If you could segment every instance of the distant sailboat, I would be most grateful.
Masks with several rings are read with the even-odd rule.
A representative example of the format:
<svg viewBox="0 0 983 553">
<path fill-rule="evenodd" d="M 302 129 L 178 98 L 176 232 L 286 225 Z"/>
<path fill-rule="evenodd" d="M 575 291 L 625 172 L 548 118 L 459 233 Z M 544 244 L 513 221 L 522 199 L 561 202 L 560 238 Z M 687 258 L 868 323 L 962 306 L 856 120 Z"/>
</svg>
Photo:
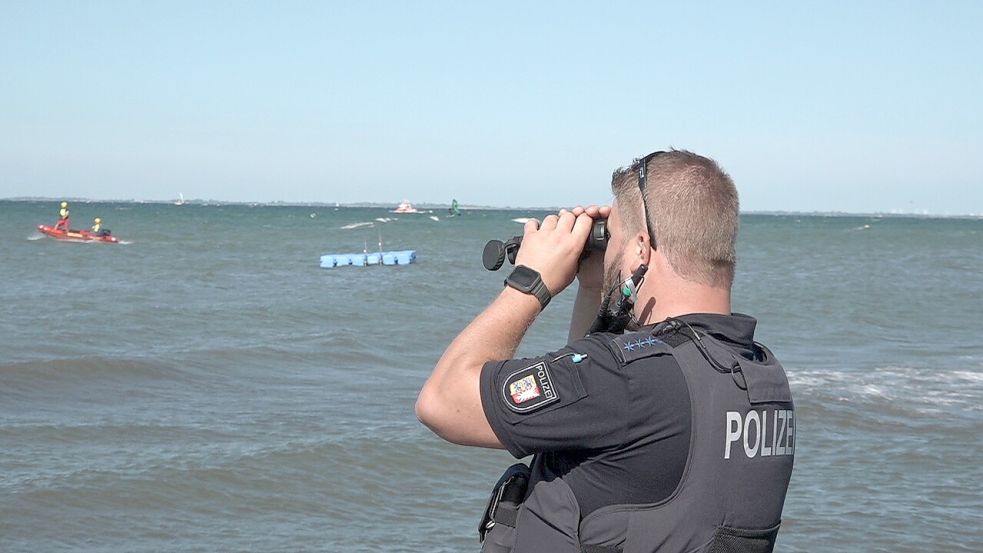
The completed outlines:
<svg viewBox="0 0 983 553">
<path fill-rule="evenodd" d="M 178 206 L 182 206 L 186 203 L 182 193 L 179 193 L 179 199 L 174 202 L 174 205 Z"/>
<path fill-rule="evenodd" d="M 453 217 L 462 215 L 460 211 L 458 201 L 453 198 L 451 207 L 448 210 L 449 216 Z"/>
</svg>

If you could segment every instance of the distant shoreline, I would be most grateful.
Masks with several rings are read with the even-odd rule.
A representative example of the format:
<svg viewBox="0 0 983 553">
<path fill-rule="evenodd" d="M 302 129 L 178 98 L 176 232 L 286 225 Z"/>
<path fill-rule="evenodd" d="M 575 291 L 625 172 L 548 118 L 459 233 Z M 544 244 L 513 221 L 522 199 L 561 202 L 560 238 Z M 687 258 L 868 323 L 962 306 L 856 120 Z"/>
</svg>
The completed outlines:
<svg viewBox="0 0 983 553">
<path fill-rule="evenodd" d="M 890 212 L 794 211 L 779 211 L 764 210 L 760 211 L 741 211 L 742 215 L 794 216 L 819 217 L 884 217 L 942 219 L 983 219 L 983 214 L 942 214 L 926 212 Z M 260 202 L 195 199 L 186 199 L 182 206 L 212 207 L 225 206 L 283 207 L 372 208 L 393 210 L 396 206 L 392 203 L 370 202 L 335 203 L 331 202 L 286 202 L 282 201 Z M 96 199 L 84 198 L 10 197 L 0 198 L 0 202 L 38 203 L 67 201 L 77 203 L 129 204 L 146 205 L 175 205 L 175 200 Z M 560 206 L 545 207 L 541 206 L 493 206 L 458 204 L 460 210 L 489 211 L 493 210 L 512 211 L 518 210 L 539 211 L 556 211 Z M 434 203 L 418 203 L 413 206 L 420 210 L 448 209 L 452 204 Z"/>
</svg>

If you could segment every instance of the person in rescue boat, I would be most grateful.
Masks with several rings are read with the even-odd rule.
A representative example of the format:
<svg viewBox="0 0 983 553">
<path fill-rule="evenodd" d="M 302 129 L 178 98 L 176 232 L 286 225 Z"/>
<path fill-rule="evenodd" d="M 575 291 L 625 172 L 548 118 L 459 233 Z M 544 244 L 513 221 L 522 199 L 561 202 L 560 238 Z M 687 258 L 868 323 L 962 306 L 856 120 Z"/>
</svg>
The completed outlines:
<svg viewBox="0 0 983 553">
<path fill-rule="evenodd" d="M 107 228 L 103 228 L 101 218 L 98 217 L 94 219 L 94 223 L 91 228 L 91 232 L 96 235 L 103 237 L 111 235 L 111 231 Z"/>
<path fill-rule="evenodd" d="M 67 201 L 62 201 L 60 205 L 59 218 L 53 229 L 60 229 L 66 231 L 66 232 L 70 230 L 70 216 L 69 205 Z"/>
<path fill-rule="evenodd" d="M 501 293 L 449 345 L 421 390 L 415 407 L 418 418 L 441 438 L 459 445 L 506 449 L 519 460 L 532 454 L 531 465 L 515 464 L 501 477 L 479 527 L 484 552 L 566 552 L 619 553 L 661 551 L 773 551 L 791 472 L 796 441 L 794 408 L 784 369 L 767 348 L 754 341 L 755 318 L 730 311 L 739 212 L 737 191 L 731 179 L 713 160 L 684 150 L 651 153 L 612 174 L 613 205 L 578 207 L 526 223 L 514 270 Z M 566 346 L 537 357 L 512 359 L 522 338 L 550 298 L 564 291 L 576 278 L 579 282 Z M 578 262 L 594 220 L 606 217 L 609 237 L 606 249 Z"/>
</svg>

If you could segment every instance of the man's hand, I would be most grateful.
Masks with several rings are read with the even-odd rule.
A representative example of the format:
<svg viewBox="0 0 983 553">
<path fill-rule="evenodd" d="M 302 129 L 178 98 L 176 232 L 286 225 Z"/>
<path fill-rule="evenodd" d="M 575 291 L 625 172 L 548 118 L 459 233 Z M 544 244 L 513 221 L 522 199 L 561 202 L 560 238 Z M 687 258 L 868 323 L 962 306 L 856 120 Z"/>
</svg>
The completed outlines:
<svg viewBox="0 0 983 553">
<path fill-rule="evenodd" d="M 516 257 L 516 265 L 524 265 L 539 272 L 544 283 L 552 295 L 557 295 L 571 283 L 576 275 L 580 255 L 584 248 L 594 220 L 583 210 L 578 216 L 564 208 L 556 215 L 549 215 L 540 223 L 533 218 L 525 224 L 522 243 Z"/>
<path fill-rule="evenodd" d="M 604 264 L 605 252 L 601 251 L 592 251 L 588 257 L 580 262 L 577 277 L 579 281 L 577 296 L 574 302 L 570 328 L 568 336 L 568 344 L 585 336 L 595 317 L 602 299 L 603 291 Z M 602 218 L 608 218 L 611 211 L 610 206 L 590 206 L 585 208 L 579 206 L 572 209 L 572 214 L 581 217 L 585 215 L 591 217 L 592 221 Z"/>
<path fill-rule="evenodd" d="M 580 262 L 577 274 L 580 288 L 600 290 L 603 284 L 604 268 L 604 251 L 592 251 L 588 257 Z M 578 206 L 572 209 L 572 214 L 579 217 L 582 214 L 586 214 L 594 221 L 601 219 L 605 219 L 609 217 L 611 210 L 611 206 L 599 206 L 593 205 L 585 208 Z"/>
</svg>

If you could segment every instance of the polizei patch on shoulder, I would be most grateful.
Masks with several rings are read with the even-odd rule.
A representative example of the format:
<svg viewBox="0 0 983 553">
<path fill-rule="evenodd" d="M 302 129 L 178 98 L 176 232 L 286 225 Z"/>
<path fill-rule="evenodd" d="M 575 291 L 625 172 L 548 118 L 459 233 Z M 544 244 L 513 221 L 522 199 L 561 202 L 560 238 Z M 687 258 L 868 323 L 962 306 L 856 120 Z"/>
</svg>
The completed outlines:
<svg viewBox="0 0 983 553">
<path fill-rule="evenodd" d="M 507 377 L 503 386 L 503 398 L 508 407 L 514 411 L 522 413 L 533 411 L 555 402 L 560 399 L 552 380 L 549 368 L 545 362 L 541 362 L 514 372 Z"/>
</svg>

